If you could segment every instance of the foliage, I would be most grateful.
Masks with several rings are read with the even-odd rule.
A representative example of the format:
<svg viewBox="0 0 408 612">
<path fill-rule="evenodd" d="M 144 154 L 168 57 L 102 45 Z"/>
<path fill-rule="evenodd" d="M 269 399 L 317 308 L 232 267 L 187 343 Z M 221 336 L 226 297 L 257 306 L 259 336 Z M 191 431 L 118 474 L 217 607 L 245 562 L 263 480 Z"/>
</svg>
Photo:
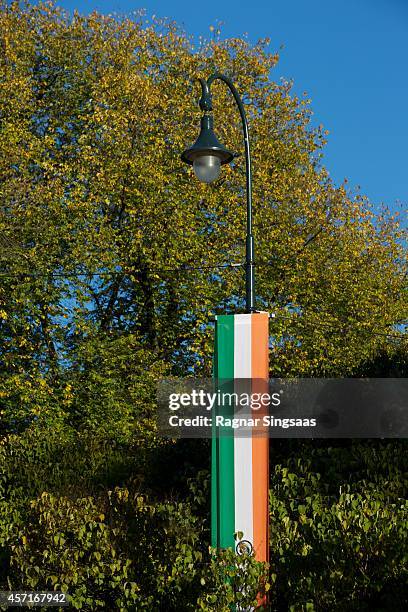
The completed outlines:
<svg viewBox="0 0 408 612">
<path fill-rule="evenodd" d="M 255 227 L 259 306 L 281 314 L 271 331 L 276 339 L 274 359 L 276 373 L 343 375 L 384 345 L 383 336 L 405 317 L 403 262 L 398 219 L 385 214 L 377 220 L 364 197 L 347 193 L 345 185 L 336 188 L 319 162 L 325 135 L 321 128 L 311 129 L 308 100 L 290 96 L 290 83 L 276 84 L 268 77 L 278 57 L 266 51 L 266 40 L 254 46 L 240 39 L 202 41 L 199 48 L 174 24 L 91 15 L 69 17 L 48 3 L 34 6 L 3 3 L 0 14 L 3 48 L 0 71 L 2 81 L 0 157 L 1 195 L 0 231 L 5 248 L 1 256 L 9 277 L 2 279 L 2 350 L 5 368 L 15 375 L 14 386 L 25 385 L 30 375 L 36 378 L 45 371 L 56 377 L 63 364 L 71 364 L 86 377 L 91 360 L 108 358 L 100 353 L 111 344 L 110 356 L 125 363 L 137 345 L 152 353 L 151 361 L 165 361 L 176 372 L 210 373 L 211 333 L 210 315 L 242 306 L 243 274 L 230 268 L 215 270 L 210 266 L 243 261 L 245 207 L 242 203 L 243 155 L 223 171 L 222 178 L 211 188 L 192 180 L 191 171 L 180 163 L 179 154 L 196 136 L 199 116 L 193 79 L 216 68 L 232 77 L 245 99 L 251 130 L 254 176 Z M 215 126 L 221 140 L 238 152 L 243 148 L 236 107 L 226 87 L 214 83 Z M 206 269 L 182 271 L 183 263 Z"/>
<path fill-rule="evenodd" d="M 367 447 L 363 444 L 356 444 L 346 448 L 324 448 L 311 450 L 312 459 L 293 458 L 284 465 L 276 465 L 272 479 L 270 495 L 271 531 L 271 578 L 275 603 L 278 610 L 341 610 L 404 609 L 407 603 L 408 541 L 407 463 L 405 457 L 398 457 L 394 444 Z"/>
<path fill-rule="evenodd" d="M 237 559 L 232 551 L 205 553 L 203 543 L 200 538 L 204 532 L 197 518 L 192 515 L 187 504 L 171 502 L 153 504 L 145 497 L 118 487 L 108 493 L 108 499 L 55 497 L 45 492 L 33 502 L 23 525 L 13 538 L 9 585 L 15 589 L 23 585 L 34 590 L 61 590 L 69 592 L 74 609 L 97 609 L 102 608 L 123 610 L 138 609 L 197 610 L 196 604 L 201 610 L 229 610 L 229 603 L 253 601 L 258 591 L 259 575 L 265 568 L 250 556 Z M 210 591 L 205 595 L 199 595 L 203 586 Z M 224 583 L 227 575 L 230 582 Z"/>
<path fill-rule="evenodd" d="M 268 40 L 253 45 L 239 38 L 194 41 L 171 22 L 99 15 L 69 16 L 52 3 L 0 2 L 0 588 L 68 589 L 78 609 L 228 610 L 242 596 L 252 600 L 259 588 L 268 588 L 272 609 L 317 610 L 373 607 L 375 600 L 386 609 L 403 607 L 407 598 L 401 586 L 406 575 L 406 495 L 402 444 L 364 443 L 354 445 L 278 442 L 272 445 L 270 578 L 251 557 L 238 559 L 229 551 L 208 553 L 208 444 L 160 440 L 156 430 L 155 382 L 164 375 L 210 375 L 213 313 L 240 311 L 245 284 L 241 269 L 217 266 L 244 260 L 243 155 L 237 157 L 212 187 L 201 185 L 181 163 L 178 154 L 196 138 L 199 116 L 195 78 L 217 70 L 229 75 L 243 94 L 249 120 L 253 160 L 258 306 L 278 314 L 271 324 L 271 374 L 301 376 L 404 375 L 406 367 L 406 280 L 402 231 L 398 215 L 375 214 L 364 196 L 333 184 L 321 162 L 326 131 L 312 126 L 309 100 L 292 95 L 290 83 L 270 80 L 279 56 L 268 51 Z M 234 101 L 221 83 L 213 83 L 215 127 L 221 141 L 234 151 L 242 152 L 242 136 Z"/>
</svg>

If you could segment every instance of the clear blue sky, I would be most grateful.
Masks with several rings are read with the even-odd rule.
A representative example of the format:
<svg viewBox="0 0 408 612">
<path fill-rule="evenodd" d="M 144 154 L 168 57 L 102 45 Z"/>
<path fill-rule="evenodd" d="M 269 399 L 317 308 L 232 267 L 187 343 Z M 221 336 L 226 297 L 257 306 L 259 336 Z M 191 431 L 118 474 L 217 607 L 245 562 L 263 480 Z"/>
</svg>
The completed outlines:
<svg viewBox="0 0 408 612">
<path fill-rule="evenodd" d="M 71 10 L 75 8 L 86 13 L 96 9 L 103 13 L 131 11 L 144 8 L 148 16 L 170 17 L 180 23 L 189 34 L 210 36 L 209 27 L 223 21 L 222 32 L 225 37 L 246 34 L 251 42 L 264 37 L 271 38 L 270 50 L 280 50 L 280 61 L 271 76 L 275 81 L 283 77 L 294 80 L 294 90 L 298 93 L 306 91 L 311 99 L 315 124 L 321 123 L 330 131 L 324 162 L 335 182 L 340 183 L 347 176 L 350 186 L 360 185 L 362 193 L 366 194 L 374 204 L 386 203 L 393 210 L 399 201 L 406 208 L 408 201 L 408 0 L 254 0 L 247 2 L 228 0 L 185 1 L 143 0 L 136 3 L 125 0 L 58 0 L 57 4 Z"/>
</svg>

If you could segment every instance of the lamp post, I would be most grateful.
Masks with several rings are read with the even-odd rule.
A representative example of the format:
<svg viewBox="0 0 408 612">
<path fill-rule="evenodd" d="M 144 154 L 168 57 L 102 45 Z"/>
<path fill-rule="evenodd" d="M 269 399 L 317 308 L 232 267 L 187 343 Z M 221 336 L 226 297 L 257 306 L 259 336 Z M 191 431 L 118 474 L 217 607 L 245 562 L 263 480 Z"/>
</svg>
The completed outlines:
<svg viewBox="0 0 408 612">
<path fill-rule="evenodd" d="M 200 78 L 202 93 L 199 105 L 204 114 L 201 120 L 201 129 L 199 137 L 193 145 L 182 153 L 181 157 L 183 161 L 193 166 L 196 177 L 204 183 L 210 183 L 217 179 L 220 173 L 221 166 L 232 161 L 234 154 L 225 148 L 217 139 L 213 130 L 212 103 L 211 86 L 214 80 L 221 80 L 228 86 L 238 106 L 242 122 L 245 148 L 246 172 L 246 193 L 247 207 L 246 230 L 246 260 L 245 264 L 246 284 L 246 313 L 256 312 L 255 304 L 254 273 L 254 240 L 252 232 L 252 182 L 250 148 L 248 124 L 244 107 L 237 90 L 231 80 L 223 74 L 215 73 L 206 80 Z"/>
<path fill-rule="evenodd" d="M 268 391 L 268 348 L 269 344 L 268 323 L 268 312 L 258 312 L 255 307 L 254 274 L 254 240 L 252 232 L 252 185 L 250 148 L 247 118 L 242 101 L 232 81 L 222 74 L 215 73 L 206 80 L 200 78 L 202 92 L 199 104 L 204 114 L 201 119 L 201 131 L 195 143 L 180 155 L 183 161 L 193 166 L 196 177 L 204 183 L 210 183 L 218 178 L 222 165 L 230 163 L 235 155 L 223 146 L 216 137 L 213 128 L 211 85 L 217 79 L 223 81 L 233 94 L 241 116 L 245 148 L 246 172 L 246 259 L 245 263 L 246 283 L 246 314 L 216 315 L 213 371 L 215 380 L 227 395 L 236 388 L 242 392 L 242 380 L 249 384 L 250 393 Z M 268 485 L 269 479 L 269 441 L 264 427 L 254 427 L 248 436 L 243 436 L 237 431 L 231 436 L 221 436 L 217 427 L 213 425 L 211 452 L 211 546 L 216 549 L 231 548 L 241 555 L 244 551 L 252 553 L 257 561 L 266 563 L 269 559 Z M 215 414 L 229 418 L 236 416 L 236 408 L 232 402 L 222 401 L 215 406 Z M 266 606 L 266 596 L 262 588 L 257 597 L 258 605 Z M 249 413 L 260 421 L 265 413 L 254 412 Z"/>
</svg>

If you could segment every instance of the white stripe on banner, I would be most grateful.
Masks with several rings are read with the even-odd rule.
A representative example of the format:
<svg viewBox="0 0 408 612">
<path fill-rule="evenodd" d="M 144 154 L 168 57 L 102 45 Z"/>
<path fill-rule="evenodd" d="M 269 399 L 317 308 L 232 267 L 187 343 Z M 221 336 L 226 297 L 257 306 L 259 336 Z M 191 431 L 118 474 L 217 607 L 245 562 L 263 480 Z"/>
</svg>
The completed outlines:
<svg viewBox="0 0 408 612">
<path fill-rule="evenodd" d="M 253 516 L 252 453 L 252 437 L 239 437 L 237 433 L 234 437 L 234 477 L 235 499 L 235 531 L 243 532 L 243 539 L 249 541 L 253 546 Z M 243 314 L 234 316 L 234 377 L 238 379 L 251 379 L 251 363 L 252 359 L 251 348 L 251 314 Z M 240 391 L 250 392 L 249 387 Z"/>
</svg>

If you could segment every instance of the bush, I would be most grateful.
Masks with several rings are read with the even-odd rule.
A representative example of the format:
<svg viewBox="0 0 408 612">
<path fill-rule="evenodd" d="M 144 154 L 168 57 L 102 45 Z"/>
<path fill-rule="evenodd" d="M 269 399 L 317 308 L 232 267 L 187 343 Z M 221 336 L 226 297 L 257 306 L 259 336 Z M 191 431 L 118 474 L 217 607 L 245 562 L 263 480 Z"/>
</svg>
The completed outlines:
<svg viewBox="0 0 408 612">
<path fill-rule="evenodd" d="M 11 545 L 11 558 L 8 585 L 13 589 L 48 590 L 61 590 L 70 594 L 72 606 L 77 609 L 140 610 L 207 610 L 228 611 L 232 603 L 253 603 L 259 590 L 260 578 L 266 570 L 250 556 L 237 557 L 232 551 L 208 551 L 202 536 L 203 528 L 191 513 L 187 504 L 177 503 L 152 503 L 143 496 L 130 493 L 128 489 L 117 489 L 109 493 L 108 499 L 90 497 L 74 499 L 44 493 L 30 504 L 30 512 Z"/>
<path fill-rule="evenodd" d="M 373 610 L 404 610 L 408 602 L 406 586 L 408 552 L 408 503 L 404 497 L 406 474 L 397 470 L 394 444 L 383 445 L 379 452 L 361 443 L 348 449 L 340 448 L 316 449 L 310 453 L 311 459 L 290 459 L 286 466 L 277 465 L 272 476 L 270 495 L 271 541 L 271 562 L 272 602 L 276 610 Z M 325 475 L 315 471 L 314 463 L 326 464 L 330 469 Z M 373 467 L 377 471 L 371 482 L 364 479 Z M 348 473 L 352 465 L 355 470 Z"/>
</svg>

